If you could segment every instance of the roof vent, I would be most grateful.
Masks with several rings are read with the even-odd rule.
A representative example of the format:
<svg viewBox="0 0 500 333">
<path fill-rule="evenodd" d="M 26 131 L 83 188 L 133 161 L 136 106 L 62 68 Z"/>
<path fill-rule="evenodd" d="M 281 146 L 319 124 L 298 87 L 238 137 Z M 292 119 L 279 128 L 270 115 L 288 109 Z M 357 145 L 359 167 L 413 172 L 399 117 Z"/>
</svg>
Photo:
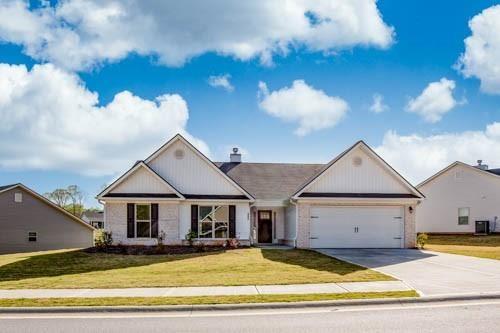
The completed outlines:
<svg viewBox="0 0 500 333">
<path fill-rule="evenodd" d="M 241 160 L 241 155 L 238 151 L 240 150 L 236 147 L 232 149 L 232 153 L 230 155 L 230 162 L 233 163 L 241 163 L 242 159 Z"/>
<path fill-rule="evenodd" d="M 482 164 L 483 160 L 477 160 L 477 166 L 474 166 L 477 168 L 483 170 L 488 170 L 488 165 L 484 164 Z"/>
<path fill-rule="evenodd" d="M 184 150 L 180 149 L 176 149 L 174 153 L 175 158 L 179 160 L 182 159 L 183 159 L 184 155 Z"/>
</svg>

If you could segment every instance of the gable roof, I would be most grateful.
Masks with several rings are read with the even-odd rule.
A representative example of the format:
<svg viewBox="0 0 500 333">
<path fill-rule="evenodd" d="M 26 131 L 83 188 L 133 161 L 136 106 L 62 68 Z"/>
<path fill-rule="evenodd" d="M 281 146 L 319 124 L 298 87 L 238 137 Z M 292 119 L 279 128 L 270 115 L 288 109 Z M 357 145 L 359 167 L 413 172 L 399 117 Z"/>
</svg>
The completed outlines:
<svg viewBox="0 0 500 333">
<path fill-rule="evenodd" d="M 289 199 L 299 186 L 323 168 L 325 164 L 303 164 L 281 163 L 253 163 L 243 162 L 239 163 L 225 162 L 214 162 L 220 169 L 246 189 L 254 198 L 262 200 L 270 200 Z"/>
<path fill-rule="evenodd" d="M 17 184 L 9 184 L 11 185 L 6 185 L 0 186 L 0 192 L 6 191 L 7 190 L 11 188 L 11 187 L 15 187 Z"/>
<path fill-rule="evenodd" d="M 175 193 L 173 196 L 169 196 L 170 198 L 185 199 L 183 195 L 172 185 L 166 180 L 157 173 L 151 168 L 143 161 L 139 161 L 121 176 L 97 195 L 97 198 L 112 197 L 122 197 L 126 195 L 112 195 L 109 193 L 137 170 L 140 168 L 144 168 L 146 170 Z"/>
<path fill-rule="evenodd" d="M 497 169 L 489 169 L 484 171 L 486 171 L 494 174 L 500 176 L 500 168 L 495 168 Z"/>
<path fill-rule="evenodd" d="M 417 188 L 421 188 L 423 186 L 434 180 L 454 167 L 459 165 L 478 172 L 482 174 L 497 178 L 500 177 L 500 169 L 496 169 L 484 170 L 478 168 L 470 165 L 466 163 L 458 161 L 456 161 L 439 171 L 416 186 Z"/>
<path fill-rule="evenodd" d="M 231 184 L 244 194 L 248 199 L 253 200 L 255 199 L 248 191 L 232 178 L 227 174 L 222 171 L 217 165 L 206 156 L 187 140 L 180 134 L 176 134 L 173 138 L 168 141 L 147 158 L 143 161 L 148 164 L 163 152 L 175 142 L 180 141 L 182 142 L 189 148 L 198 156 L 203 160 L 212 168 Z"/>
<path fill-rule="evenodd" d="M 67 211 L 60 206 L 54 203 L 48 199 L 20 183 L 10 185 L 0 186 L 0 193 L 6 192 L 13 189 L 18 187 L 21 188 L 32 195 L 36 198 L 53 208 L 70 217 L 74 221 L 79 223 L 92 230 L 96 230 L 96 229 L 81 219 Z"/>
<path fill-rule="evenodd" d="M 416 198 L 425 198 L 425 196 L 416 188 L 402 176 L 384 160 L 372 149 L 367 145 L 364 141 L 360 140 L 350 147 L 341 153 L 322 168 L 317 174 L 312 177 L 299 187 L 299 189 L 293 194 L 292 198 L 296 199 L 312 184 L 338 161 L 351 151 L 359 147 L 365 148 L 366 153 L 367 153 L 380 163 L 384 167 L 397 179 L 406 186 L 415 197 Z"/>
<path fill-rule="evenodd" d="M 87 210 L 82 214 L 82 218 L 84 216 L 90 220 L 100 220 L 104 218 L 104 212 L 102 211 L 97 211 Z"/>
</svg>

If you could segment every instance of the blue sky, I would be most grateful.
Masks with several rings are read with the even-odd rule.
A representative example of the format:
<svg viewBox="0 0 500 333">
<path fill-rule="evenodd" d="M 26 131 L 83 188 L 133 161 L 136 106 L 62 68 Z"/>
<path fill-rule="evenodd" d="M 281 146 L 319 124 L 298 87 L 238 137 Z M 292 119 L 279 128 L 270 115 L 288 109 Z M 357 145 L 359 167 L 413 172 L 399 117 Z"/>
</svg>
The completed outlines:
<svg viewBox="0 0 500 333">
<path fill-rule="evenodd" d="M 99 57 L 90 67 L 67 65 L 56 57 L 27 50 L 31 40 L 25 36 L 19 37 L 0 23 L 0 63 L 8 65 L 26 65 L 28 73 L 35 65 L 51 65 L 78 79 L 82 88 L 99 95 L 97 107 L 109 105 L 119 92 L 128 91 L 142 100 L 154 101 L 156 97 L 165 94 L 178 94 L 187 104 L 189 119 L 182 129 L 201 142 L 214 160 L 227 160 L 230 146 L 242 146 L 245 161 L 272 162 L 326 162 L 358 140 L 363 139 L 412 181 L 417 182 L 456 159 L 471 163 L 480 157 L 492 166 L 500 167 L 500 154 L 490 148 L 499 146 L 500 136 L 486 130 L 487 126 L 494 126 L 500 117 L 500 90 L 480 88 L 485 78 L 483 69 L 472 65 L 470 78 L 455 66 L 466 49 L 464 39 L 475 34 L 467 23 L 476 16 L 484 14 L 483 10 L 494 7 L 496 1 L 410 1 L 380 0 L 376 4 L 384 25 L 395 30 L 389 45 L 381 47 L 376 42 L 366 43 L 353 41 L 353 45 L 338 47 L 335 43 L 316 51 L 308 41 L 291 46 L 286 54 L 274 53 L 271 64 L 264 64 L 260 55 L 239 59 L 240 55 L 211 50 L 201 51 L 181 64 L 173 65 L 154 52 L 127 52 L 119 57 Z M 41 193 L 72 184 L 79 184 L 87 194 L 87 204 L 95 205 L 93 198 L 100 188 L 126 169 L 136 160 L 145 158 L 172 135 L 172 129 L 167 125 L 167 130 L 155 132 L 145 142 L 136 140 L 130 145 L 125 131 L 115 135 L 122 137 L 120 146 L 106 148 L 102 153 L 97 149 L 76 167 L 51 150 L 47 158 L 52 161 L 33 162 L 28 155 L 34 155 L 31 149 L 10 149 L 5 147 L 16 140 L 8 128 L 0 126 L 0 137 L 4 143 L 0 148 L 0 184 L 22 182 Z M 313 129 L 303 136 L 293 132 L 299 127 L 298 120 L 290 121 L 272 114 L 281 111 L 280 96 L 276 96 L 277 105 L 263 106 L 263 100 L 284 89 L 290 88 L 295 80 L 303 80 L 312 91 L 322 91 L 326 103 L 337 97 L 348 104 L 348 111 L 333 108 L 332 112 L 341 112 L 343 117 L 326 128 Z M 419 112 L 409 112 L 409 102 L 421 96 L 428 85 L 444 78 L 453 82 L 454 88 L 443 92 L 453 103 L 437 121 L 429 122 Z M 62 138 L 60 142 L 40 139 L 34 134 L 20 141 L 25 146 L 33 142 L 42 153 L 50 145 L 64 145 L 69 140 Z M 233 91 L 208 85 L 209 77 L 229 74 Z M 388 109 L 379 113 L 370 111 L 374 94 L 380 94 Z M 20 108 L 19 103 L 2 111 L 1 89 L 6 89 L 0 83 L 0 115 L 7 117 Z M 258 97 L 259 82 L 265 82 L 270 95 Z M 35 1 L 22 10 L 34 13 L 42 7 Z M 87 139 L 83 136 L 67 149 L 79 150 L 79 142 L 84 146 Z M 103 143 L 114 135 L 111 127 L 108 135 L 96 134 Z M 500 40 L 494 38 L 488 41 L 498 52 Z M 40 102 L 32 102 L 21 109 L 40 108 Z M 109 162 L 109 170 L 105 170 L 111 153 L 121 162 Z M 431 96 L 414 107 L 424 109 L 426 104 Z M 53 2 L 46 10 L 55 11 L 59 4 Z M 94 136 L 91 126 L 84 129 L 88 136 Z M 78 23 L 72 22 L 70 29 L 79 30 Z M 57 116 L 63 117 L 66 107 L 62 107 Z M 492 68 L 500 68 L 500 60 L 496 61 Z M 307 101 L 299 112 L 307 112 Z M 86 173 L 86 165 L 96 169 Z M 495 19 L 497 12 L 487 14 Z M 393 134 L 392 140 L 387 138 L 388 132 Z M 26 127 L 30 132 L 38 127 Z M 56 45 L 59 50 L 66 46 Z M 95 159 L 101 162 L 94 166 Z"/>
</svg>

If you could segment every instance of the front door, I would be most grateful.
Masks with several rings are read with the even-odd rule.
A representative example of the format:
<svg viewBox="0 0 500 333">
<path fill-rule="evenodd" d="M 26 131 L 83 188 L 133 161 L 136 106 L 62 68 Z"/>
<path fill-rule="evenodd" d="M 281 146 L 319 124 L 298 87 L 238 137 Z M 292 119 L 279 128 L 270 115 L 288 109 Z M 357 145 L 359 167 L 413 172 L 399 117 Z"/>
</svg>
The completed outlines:
<svg viewBox="0 0 500 333">
<path fill-rule="evenodd" d="M 272 212 L 270 211 L 258 211 L 258 243 L 272 243 Z"/>
</svg>

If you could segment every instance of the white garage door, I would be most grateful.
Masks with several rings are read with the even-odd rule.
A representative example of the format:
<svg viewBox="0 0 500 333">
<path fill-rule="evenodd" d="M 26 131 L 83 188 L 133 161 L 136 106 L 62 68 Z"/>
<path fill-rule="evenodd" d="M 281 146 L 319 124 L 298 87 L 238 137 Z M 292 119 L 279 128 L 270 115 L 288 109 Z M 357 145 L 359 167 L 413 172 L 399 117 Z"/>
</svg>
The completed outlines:
<svg viewBox="0 0 500 333">
<path fill-rule="evenodd" d="M 402 206 L 379 206 L 375 207 L 311 207 L 311 248 L 399 248 L 403 247 L 404 222 L 404 211 Z"/>
</svg>

